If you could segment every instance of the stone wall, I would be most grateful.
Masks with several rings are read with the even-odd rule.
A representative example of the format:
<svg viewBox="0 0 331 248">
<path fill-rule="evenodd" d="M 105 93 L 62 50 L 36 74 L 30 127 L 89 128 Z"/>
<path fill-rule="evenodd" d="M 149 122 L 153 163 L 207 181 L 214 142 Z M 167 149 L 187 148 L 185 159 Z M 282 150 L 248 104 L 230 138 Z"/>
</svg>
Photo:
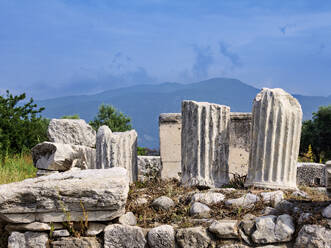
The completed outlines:
<svg viewBox="0 0 331 248">
<path fill-rule="evenodd" d="M 179 179 L 179 175 L 181 171 L 181 127 L 182 123 L 181 118 L 181 113 L 164 113 L 159 116 L 159 129 L 160 147 L 160 151 L 161 161 L 162 165 L 161 178 L 166 179 L 171 178 L 175 178 Z"/>
<path fill-rule="evenodd" d="M 327 192 L 330 198 L 331 196 L 331 160 L 329 161 L 327 161 L 326 164 L 326 182 Z"/>
<path fill-rule="evenodd" d="M 326 185 L 326 171 L 325 166 L 324 164 L 314 163 L 297 163 L 297 183 L 298 185 L 302 185 L 314 187 L 325 187 Z"/>
<path fill-rule="evenodd" d="M 230 178 L 235 174 L 243 175 L 247 175 L 248 169 L 249 158 L 250 144 L 251 126 L 252 120 L 252 113 L 247 113 L 231 112 L 230 115 L 230 135 L 229 158 L 229 168 Z"/>
</svg>

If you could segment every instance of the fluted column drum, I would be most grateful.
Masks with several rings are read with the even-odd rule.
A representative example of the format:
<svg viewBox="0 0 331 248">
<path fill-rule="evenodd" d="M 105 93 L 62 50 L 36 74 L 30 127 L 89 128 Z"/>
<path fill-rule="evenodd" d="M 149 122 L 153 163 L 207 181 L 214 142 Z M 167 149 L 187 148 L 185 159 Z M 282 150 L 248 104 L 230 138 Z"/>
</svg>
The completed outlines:
<svg viewBox="0 0 331 248">
<path fill-rule="evenodd" d="M 226 106 L 203 102 L 187 101 L 182 101 L 182 141 L 181 145 L 182 161 L 181 165 L 182 179 L 182 183 L 187 186 L 214 187 L 219 187 L 228 182 L 229 178 L 228 174 L 229 140 L 230 107 Z"/>
<path fill-rule="evenodd" d="M 302 110 L 298 101 L 288 93 L 281 89 L 271 89 L 265 88 L 254 98 L 253 109 L 253 113 L 251 136 L 251 149 L 250 153 L 248 174 L 245 185 L 265 188 L 296 189 L 296 174 L 297 170 L 296 166 L 299 150 L 302 121 Z"/>
<path fill-rule="evenodd" d="M 97 132 L 96 141 L 96 169 L 105 169 L 115 167 L 122 167 L 128 170 L 128 173 L 130 177 L 130 182 L 134 182 L 137 181 L 138 172 L 137 161 L 137 134 L 135 130 L 132 130 L 124 132 L 112 132 L 108 126 L 101 126 Z"/>
</svg>

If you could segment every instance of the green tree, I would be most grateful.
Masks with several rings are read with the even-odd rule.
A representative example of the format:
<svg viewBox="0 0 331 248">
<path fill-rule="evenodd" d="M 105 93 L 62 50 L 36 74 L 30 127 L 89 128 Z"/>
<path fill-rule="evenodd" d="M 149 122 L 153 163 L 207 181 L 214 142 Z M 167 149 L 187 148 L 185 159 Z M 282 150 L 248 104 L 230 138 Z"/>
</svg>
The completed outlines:
<svg viewBox="0 0 331 248">
<path fill-rule="evenodd" d="M 27 103 L 20 102 L 27 98 L 25 94 L 15 96 L 6 91 L 6 96 L 0 96 L 0 148 L 1 146 L 0 155 L 3 156 L 12 153 L 18 153 L 31 148 L 38 143 L 47 140 L 47 132 L 48 120 L 43 118 L 39 115 L 45 108 L 37 108 L 37 105 L 33 103 L 32 97 Z"/>
<path fill-rule="evenodd" d="M 109 105 L 102 104 L 99 108 L 99 111 L 96 117 L 89 123 L 96 131 L 100 126 L 105 125 L 106 125 L 114 132 L 122 132 L 127 131 L 132 129 L 131 123 L 130 125 L 131 119 L 126 115 L 125 115 L 114 108 L 113 106 Z"/>
<path fill-rule="evenodd" d="M 77 114 L 73 114 L 75 115 L 65 115 L 60 118 L 62 119 L 80 119 L 80 116 Z"/>
<path fill-rule="evenodd" d="M 324 106 L 319 108 L 319 110 L 315 113 L 313 113 L 313 119 L 303 122 L 302 133 L 301 137 L 300 152 L 301 154 L 306 153 L 309 148 L 310 143 L 311 145 L 313 154 L 316 162 L 325 161 L 331 159 L 331 105 L 327 105 L 329 106 Z"/>
</svg>

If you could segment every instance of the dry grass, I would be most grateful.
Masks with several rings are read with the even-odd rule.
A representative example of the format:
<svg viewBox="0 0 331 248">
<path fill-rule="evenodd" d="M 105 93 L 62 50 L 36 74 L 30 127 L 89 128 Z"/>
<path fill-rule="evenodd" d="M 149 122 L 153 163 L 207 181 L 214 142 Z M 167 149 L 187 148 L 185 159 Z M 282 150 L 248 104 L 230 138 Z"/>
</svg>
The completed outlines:
<svg viewBox="0 0 331 248">
<path fill-rule="evenodd" d="M 15 155 L 5 157 L 4 159 L 0 160 L 0 184 L 5 184 L 14 182 L 21 181 L 27 178 L 35 177 L 37 169 L 34 167 L 31 155 L 27 154 L 22 155 L 21 154 Z M 5 224 L 0 222 L 0 230 L 1 234 L 0 243 L 0 248 L 3 248 L 7 247 L 7 242 L 9 234 L 5 229 Z"/>
<path fill-rule="evenodd" d="M 0 161 L 0 184 L 5 184 L 25 180 L 23 179 L 34 177 L 36 176 L 37 169 L 34 167 L 31 155 L 29 154 L 22 154 L 24 155 L 18 154 L 20 155 L 15 155 L 9 156 L 1 160 Z"/>
<path fill-rule="evenodd" d="M 170 181 L 156 180 L 142 183 L 141 182 L 131 185 L 127 204 L 126 211 L 130 211 L 134 213 L 137 218 L 138 225 L 142 227 L 152 227 L 159 224 L 172 224 L 180 228 L 201 225 L 201 222 L 194 221 L 194 218 L 189 215 L 189 211 L 191 204 L 190 200 L 192 195 L 196 192 L 202 192 L 207 191 L 194 188 L 190 188 L 182 187 L 178 181 L 174 180 Z M 320 211 L 330 203 L 330 199 L 322 193 L 307 188 L 305 190 L 311 198 L 307 199 L 300 199 L 291 196 L 291 192 L 285 192 L 285 198 L 299 207 L 305 212 L 313 213 L 312 218 L 305 224 L 315 224 L 313 223 L 327 224 L 323 219 Z M 229 207 L 222 203 L 210 206 L 211 210 L 210 214 L 210 218 L 215 219 L 242 219 L 245 214 L 249 213 L 258 216 L 262 216 L 262 210 L 271 205 L 261 201 L 256 203 L 253 207 L 248 209 L 242 208 Z M 164 195 L 170 197 L 175 203 L 175 207 L 168 210 L 156 210 L 151 207 L 153 200 Z M 233 198 L 237 198 L 248 192 L 258 194 L 268 190 L 254 189 L 244 189 L 240 187 L 241 189 L 235 191 L 223 192 L 227 199 Z M 136 203 L 136 199 L 143 196 L 148 199 L 148 203 L 138 206 Z M 231 185 L 243 185 L 238 180 Z M 215 189 L 215 191 L 221 191 L 221 189 Z M 292 217 L 299 218 L 299 215 Z"/>
</svg>

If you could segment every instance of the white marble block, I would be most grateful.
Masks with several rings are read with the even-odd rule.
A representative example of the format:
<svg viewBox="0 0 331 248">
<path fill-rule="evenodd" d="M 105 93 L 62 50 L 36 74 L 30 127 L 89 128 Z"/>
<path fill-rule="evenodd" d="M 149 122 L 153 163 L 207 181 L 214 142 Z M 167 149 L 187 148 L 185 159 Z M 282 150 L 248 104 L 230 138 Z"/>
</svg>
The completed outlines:
<svg viewBox="0 0 331 248">
<path fill-rule="evenodd" d="M 251 131 L 252 113 L 244 113 L 234 112 L 230 114 L 230 135 L 229 158 L 229 175 L 231 179 L 236 174 L 242 176 L 247 175 L 248 170 L 249 156 L 251 140 L 250 139 Z"/>
<path fill-rule="evenodd" d="M 174 178 L 180 179 L 178 174 L 181 172 L 181 113 L 164 113 L 159 116 L 159 128 L 160 148 L 161 164 L 162 162 L 161 178 L 165 179 Z"/>
<path fill-rule="evenodd" d="M 254 98 L 253 109 L 253 113 L 251 137 L 251 147 L 248 174 L 245 185 L 250 186 L 269 188 L 292 189 L 296 189 L 297 160 L 298 156 L 302 122 L 302 110 L 298 101 L 288 93 L 281 89 L 271 89 L 265 88 Z"/>
<path fill-rule="evenodd" d="M 137 134 L 135 130 L 132 130 L 124 132 L 111 132 L 108 126 L 101 126 L 98 131 L 96 141 L 96 165 L 97 169 L 102 169 L 116 167 L 122 167 L 128 170 L 129 177 L 131 182 L 137 181 L 138 170 L 137 165 Z"/>
<path fill-rule="evenodd" d="M 188 186 L 213 187 L 219 187 L 228 182 L 229 178 L 228 172 L 229 140 L 230 107 L 205 102 L 183 101 L 182 104 L 182 142 L 181 146 L 182 154 L 182 162 L 181 166 L 182 172 L 182 184 Z"/>
</svg>

